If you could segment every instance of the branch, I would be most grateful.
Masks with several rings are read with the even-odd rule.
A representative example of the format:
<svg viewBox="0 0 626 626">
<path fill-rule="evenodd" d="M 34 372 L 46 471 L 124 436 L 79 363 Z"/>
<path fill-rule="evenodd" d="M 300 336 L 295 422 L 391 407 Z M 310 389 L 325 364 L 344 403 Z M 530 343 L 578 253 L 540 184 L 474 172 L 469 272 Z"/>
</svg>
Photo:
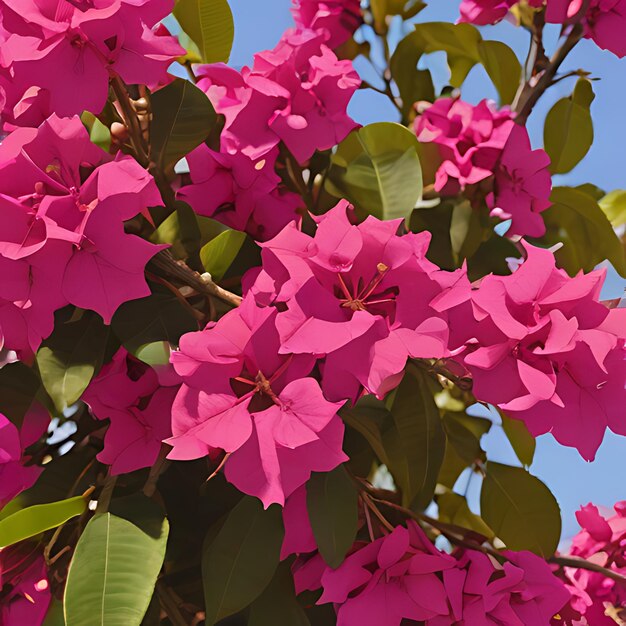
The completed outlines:
<svg viewBox="0 0 626 626">
<path fill-rule="evenodd" d="M 176 261 L 169 250 L 162 250 L 154 256 L 150 262 L 154 266 L 184 284 L 203 294 L 219 298 L 234 307 L 240 306 L 242 299 L 241 297 L 222 288 L 213 281 L 210 274 L 206 273 L 201 275 L 190 268 L 182 261 Z"/>
<path fill-rule="evenodd" d="M 568 55 L 583 37 L 583 28 L 581 24 L 577 22 L 572 28 L 564 42 L 554 55 L 536 83 L 532 87 L 528 82 L 515 108 L 517 113 L 516 122 L 523 125 L 532 111 L 534 107 L 543 94 L 552 84 L 558 70 Z"/>
<path fill-rule="evenodd" d="M 551 563 L 559 565 L 563 567 L 567 567 L 586 570 L 601 574 L 602 575 L 613 580 L 626 587 L 626 576 L 623 575 L 613 570 L 606 568 L 582 558 L 573 556 L 564 556 L 556 555 L 548 560 Z"/>
</svg>

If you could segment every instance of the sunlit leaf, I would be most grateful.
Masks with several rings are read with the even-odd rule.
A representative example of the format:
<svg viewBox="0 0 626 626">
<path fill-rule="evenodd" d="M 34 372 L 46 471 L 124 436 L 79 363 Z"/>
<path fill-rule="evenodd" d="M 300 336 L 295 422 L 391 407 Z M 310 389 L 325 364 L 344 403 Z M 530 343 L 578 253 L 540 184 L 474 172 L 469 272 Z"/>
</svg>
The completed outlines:
<svg viewBox="0 0 626 626">
<path fill-rule="evenodd" d="M 206 244 L 200 251 L 200 257 L 202 264 L 206 271 L 210 273 L 213 279 L 218 281 L 222 278 L 229 268 L 239 252 L 244 242 L 246 237 L 245 233 L 234 230 L 226 230 Z"/>
</svg>

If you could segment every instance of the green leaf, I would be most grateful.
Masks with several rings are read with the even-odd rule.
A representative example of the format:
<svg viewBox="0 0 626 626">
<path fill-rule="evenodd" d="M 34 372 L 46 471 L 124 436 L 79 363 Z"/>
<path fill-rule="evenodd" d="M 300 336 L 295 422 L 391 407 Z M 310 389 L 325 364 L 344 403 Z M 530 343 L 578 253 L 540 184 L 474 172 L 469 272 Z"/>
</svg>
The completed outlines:
<svg viewBox="0 0 626 626">
<path fill-rule="evenodd" d="M 443 462 L 446 439 L 439 411 L 430 388 L 425 373 L 409 367 L 397 391 L 391 410 L 395 427 L 385 433 L 384 441 L 389 463 L 388 467 L 396 483 L 402 490 L 403 506 L 423 509 L 432 500 L 439 472 Z"/>
<path fill-rule="evenodd" d="M 500 411 L 503 429 L 517 457 L 524 466 L 529 467 L 533 462 L 536 445 L 535 438 L 531 435 L 523 421 L 511 418 Z"/>
<path fill-rule="evenodd" d="M 343 466 L 339 467 L 330 472 L 312 474 L 311 478 L 307 484 L 307 506 L 312 529 L 320 552 L 327 564 L 333 568 L 337 568 L 343 561 L 347 552 L 353 544 L 356 537 L 358 526 L 358 495 L 355 487 Z"/>
<path fill-rule="evenodd" d="M 590 107 L 595 97 L 593 91 L 591 81 L 581 77 L 577 82 L 574 91 L 570 97 L 559 100 L 549 112 L 546 118 L 544 128 L 544 146 L 551 160 L 550 171 L 554 174 L 562 174 L 571 171 L 585 156 L 593 143 L 594 133 Z"/>
<path fill-rule="evenodd" d="M 24 416 L 42 389 L 41 381 L 35 370 L 20 362 L 5 364 L 0 370 L 0 396 L 2 400 L 2 412 L 15 426 L 21 427 Z"/>
<path fill-rule="evenodd" d="M 70 565 L 64 599 L 66 626 L 139 626 L 150 602 L 158 575 L 164 559 L 169 527 L 166 519 L 161 520 L 156 534 L 147 534 L 128 520 L 106 513 L 90 520 L 79 540 Z"/>
<path fill-rule="evenodd" d="M 153 293 L 147 297 L 126 303 L 119 308 L 112 320 L 112 328 L 114 333 L 128 350 L 133 354 L 148 344 L 161 341 L 166 341 L 172 344 L 177 345 L 181 335 L 198 329 L 197 322 L 191 313 L 184 307 L 176 296 L 166 288 L 161 286 L 152 286 Z"/>
<path fill-rule="evenodd" d="M 553 189 L 551 200 L 554 205 L 542 213 L 548 231 L 540 242 L 547 246 L 563 242 L 563 247 L 556 252 L 557 263 L 573 276 L 581 269 L 587 272 L 593 270 L 601 261 L 608 259 L 622 276 L 626 276 L 626 255 L 622 245 L 605 214 L 595 200 L 581 190 L 567 187 L 558 187 Z"/>
<path fill-rule="evenodd" d="M 217 115 L 207 96 L 191 82 L 179 78 L 152 94 L 151 103 L 153 117 L 150 127 L 151 159 L 163 169 L 171 168 L 182 158 L 207 139 L 217 119 Z"/>
<path fill-rule="evenodd" d="M 437 502 L 440 521 L 451 524 L 457 525 L 480 534 L 491 541 L 495 536 L 493 530 L 486 524 L 482 518 L 471 511 L 465 498 L 459 494 L 449 491 L 437 496 Z"/>
<path fill-rule="evenodd" d="M 599 205 L 609 220 L 612 226 L 616 228 L 626 223 L 626 191 L 622 190 L 616 190 L 607 194 L 599 200 Z"/>
<path fill-rule="evenodd" d="M 85 511 L 88 502 L 80 496 L 49 504 L 37 505 L 22 509 L 0 520 L 0 549 L 57 527 L 74 517 L 81 514 Z"/>
<path fill-rule="evenodd" d="M 78 400 L 102 364 L 109 334 L 109 330 L 99 315 L 86 310 L 78 320 L 57 324 L 54 332 L 43 344 L 37 354 L 36 360 L 43 384 L 58 410 L 63 411 Z"/>
<path fill-rule="evenodd" d="M 486 475 L 482 486 L 480 500 L 481 517 L 510 550 L 529 550 L 545 558 L 552 556 L 559 542 L 561 531 L 561 521 L 560 510 L 556 500 L 545 484 L 522 468 L 508 466 L 488 461 L 486 468 Z"/>
<path fill-rule="evenodd" d="M 228 62 L 234 37 L 234 25 L 233 16 L 227 0 L 177 0 L 173 13 L 182 28 L 197 45 L 205 63 Z"/>
<path fill-rule="evenodd" d="M 421 168 L 418 153 L 419 146 L 415 135 L 402 125 L 388 122 L 371 124 L 351 133 L 339 146 L 332 158 L 332 164 L 327 183 L 327 189 L 331 194 L 348 199 L 367 214 L 371 214 L 381 219 L 390 219 L 409 216 L 421 196 L 423 188 Z"/>
<path fill-rule="evenodd" d="M 204 546 L 202 558 L 202 572 L 206 610 L 206 626 L 213 626 L 216 622 L 245 608 L 261 594 L 271 581 L 279 562 L 280 550 L 284 535 L 282 520 L 282 509 L 275 504 L 264 510 L 260 500 L 246 495 L 232 510 L 214 540 Z"/>
<path fill-rule="evenodd" d="M 310 622 L 303 608 L 299 603 L 295 595 L 293 578 L 289 564 L 286 560 L 278 568 L 272 581 L 259 598 L 255 600 L 251 607 L 250 616 L 246 626 L 310 626 Z"/>
<path fill-rule="evenodd" d="M 387 465 L 388 461 L 387 454 L 384 447 L 382 431 L 384 427 L 384 422 L 392 419 L 391 414 L 382 401 L 378 400 L 373 396 L 363 396 L 354 407 L 341 409 L 340 414 L 344 422 L 349 426 L 361 434 L 368 442 L 375 453 L 383 464 Z"/>
<path fill-rule="evenodd" d="M 245 233 L 234 230 L 226 230 L 220 234 L 204 246 L 200 251 L 200 257 L 202 264 L 206 271 L 210 273 L 213 279 L 218 281 L 222 278 L 229 268 L 239 252 L 244 242 L 246 237 Z"/>
<path fill-rule="evenodd" d="M 512 49 L 504 43 L 497 41 L 481 41 L 478 45 L 478 50 L 481 62 L 497 90 L 500 98 L 500 104 L 510 104 L 514 99 L 518 89 L 520 82 L 522 70 L 520 63 Z"/>
</svg>

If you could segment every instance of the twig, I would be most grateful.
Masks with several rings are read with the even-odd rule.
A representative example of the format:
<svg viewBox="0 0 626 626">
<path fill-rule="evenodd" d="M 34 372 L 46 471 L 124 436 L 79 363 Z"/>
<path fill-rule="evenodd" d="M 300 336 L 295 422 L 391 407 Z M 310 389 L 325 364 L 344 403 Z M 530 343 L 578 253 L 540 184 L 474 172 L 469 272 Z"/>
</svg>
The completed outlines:
<svg viewBox="0 0 626 626">
<path fill-rule="evenodd" d="M 169 466 L 170 462 L 166 458 L 171 448 L 168 444 L 162 444 L 157 459 L 150 470 L 148 478 L 143 488 L 143 492 L 146 497 L 151 497 L 155 492 L 159 478 Z"/>
<path fill-rule="evenodd" d="M 582 558 L 573 556 L 564 556 L 556 555 L 549 559 L 549 562 L 560 566 L 586 570 L 598 573 L 617 582 L 622 585 L 626 586 L 626 576 L 623 575 L 615 571 L 606 568 Z"/>
<path fill-rule="evenodd" d="M 160 601 L 161 606 L 174 626 L 189 626 L 187 621 L 180 611 L 178 602 L 171 589 L 164 584 L 163 582 L 159 581 L 156 586 L 156 590 Z"/>
</svg>

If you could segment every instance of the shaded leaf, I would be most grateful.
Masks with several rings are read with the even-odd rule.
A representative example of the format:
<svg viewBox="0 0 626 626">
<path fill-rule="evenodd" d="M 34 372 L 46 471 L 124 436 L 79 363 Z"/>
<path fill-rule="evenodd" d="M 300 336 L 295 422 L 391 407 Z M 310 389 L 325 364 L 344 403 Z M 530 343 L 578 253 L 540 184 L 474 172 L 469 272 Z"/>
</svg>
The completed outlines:
<svg viewBox="0 0 626 626">
<path fill-rule="evenodd" d="M 356 488 L 342 465 L 330 472 L 320 473 L 314 473 L 307 484 L 307 505 L 311 526 L 320 552 L 327 564 L 333 568 L 337 568 L 343 561 L 347 552 L 353 544 L 357 534 L 358 518 L 358 496 Z"/>
<path fill-rule="evenodd" d="M 77 401 L 102 365 L 109 336 L 109 330 L 100 316 L 90 311 L 85 311 L 78 320 L 57 324 L 54 332 L 42 345 L 37 354 L 36 360 L 43 384 L 58 410 L 63 411 Z"/>
<path fill-rule="evenodd" d="M 200 259 L 205 270 L 210 273 L 213 279 L 220 281 L 229 268 L 239 252 L 246 238 L 246 234 L 240 231 L 230 229 L 221 233 L 205 245 L 200 251 Z"/>
<path fill-rule="evenodd" d="M 582 160 L 589 150 L 593 142 L 594 134 L 590 107 L 595 97 L 593 91 L 591 81 L 581 77 L 577 82 L 574 91 L 570 97 L 559 100 L 549 112 L 546 118 L 544 128 L 544 147 L 551 160 L 550 171 L 554 174 L 560 174 L 569 172 Z"/>
<path fill-rule="evenodd" d="M 517 457 L 524 466 L 529 467 L 533 461 L 536 445 L 535 438 L 531 435 L 523 421 L 509 417 L 503 413 L 500 413 L 503 429 Z"/>
<path fill-rule="evenodd" d="M 481 517 L 510 550 L 529 550 L 545 558 L 552 556 L 559 542 L 561 531 L 561 521 L 560 510 L 556 500 L 545 484 L 522 468 L 508 466 L 488 461 L 486 468 L 486 475 L 482 486 L 480 500 Z"/>
<path fill-rule="evenodd" d="M 385 433 L 384 441 L 389 463 L 388 467 L 397 485 L 401 488 L 404 506 L 422 509 L 431 501 L 444 456 L 446 439 L 438 409 L 424 373 L 411 368 L 406 373 L 398 389 L 391 410 L 395 427 Z"/>
<path fill-rule="evenodd" d="M 261 594 L 271 581 L 279 562 L 279 556 L 284 534 L 281 509 L 278 505 L 272 505 L 265 511 L 260 501 L 254 497 L 245 496 L 231 511 L 213 541 L 204 543 L 202 559 L 202 573 L 206 611 L 206 626 L 213 626 L 216 622 L 245 608 Z"/>
<path fill-rule="evenodd" d="M 78 542 L 70 565 L 64 599 L 66 626 L 139 626 L 151 600 L 157 577 L 163 563 L 169 528 L 167 520 L 160 519 L 160 536 L 153 537 L 145 533 L 133 523 L 107 512 L 91 519 Z"/>
<path fill-rule="evenodd" d="M 332 158 L 332 165 L 327 182 L 328 191 L 338 197 L 345 197 L 367 214 L 371 214 L 381 219 L 390 219 L 409 216 L 417 202 L 421 197 L 423 187 L 421 169 L 418 153 L 418 143 L 415 135 L 402 125 L 388 122 L 371 124 L 353 132 L 341 143 Z"/>
<path fill-rule="evenodd" d="M 233 16 L 227 0 L 177 0 L 173 13 L 182 28 L 197 45 L 205 63 L 228 62 L 231 50 L 234 36 L 234 25 Z"/>
<path fill-rule="evenodd" d="M 34 370 L 20 362 L 15 362 L 3 366 L 0 370 L 0 396 L 2 400 L 2 413 L 16 426 L 21 427 L 24 416 L 42 389 L 41 381 Z"/>
<path fill-rule="evenodd" d="M 368 442 L 375 453 L 383 464 L 387 465 L 388 461 L 383 441 L 384 422 L 392 419 L 391 414 L 382 401 L 377 400 L 374 396 L 363 396 L 354 407 L 342 409 L 340 414 L 344 422 L 349 426 L 360 433 Z"/>
<path fill-rule="evenodd" d="M 500 97 L 500 104 L 510 104 L 515 97 L 520 83 L 522 69 L 517 57 L 511 48 L 502 42 L 498 41 L 480 41 L 478 44 L 478 51 L 481 62 L 497 90 Z"/>
<path fill-rule="evenodd" d="M 0 520 L 0 549 L 52 529 L 58 527 L 73 517 L 81 514 L 86 510 L 87 500 L 80 496 L 48 504 L 37 505 L 22 509 Z"/>
<path fill-rule="evenodd" d="M 165 170 L 172 167 L 182 158 L 203 142 L 208 136 L 217 119 L 215 111 L 207 96 L 191 82 L 178 78 L 151 95 L 151 104 L 153 117 L 150 127 L 151 159 Z"/>
<path fill-rule="evenodd" d="M 437 502 L 439 514 L 439 519 L 443 522 L 456 525 L 478 533 L 490 540 L 494 539 L 494 533 L 484 521 L 481 517 L 475 514 L 471 511 L 465 497 L 450 491 L 437 496 Z"/>
</svg>

